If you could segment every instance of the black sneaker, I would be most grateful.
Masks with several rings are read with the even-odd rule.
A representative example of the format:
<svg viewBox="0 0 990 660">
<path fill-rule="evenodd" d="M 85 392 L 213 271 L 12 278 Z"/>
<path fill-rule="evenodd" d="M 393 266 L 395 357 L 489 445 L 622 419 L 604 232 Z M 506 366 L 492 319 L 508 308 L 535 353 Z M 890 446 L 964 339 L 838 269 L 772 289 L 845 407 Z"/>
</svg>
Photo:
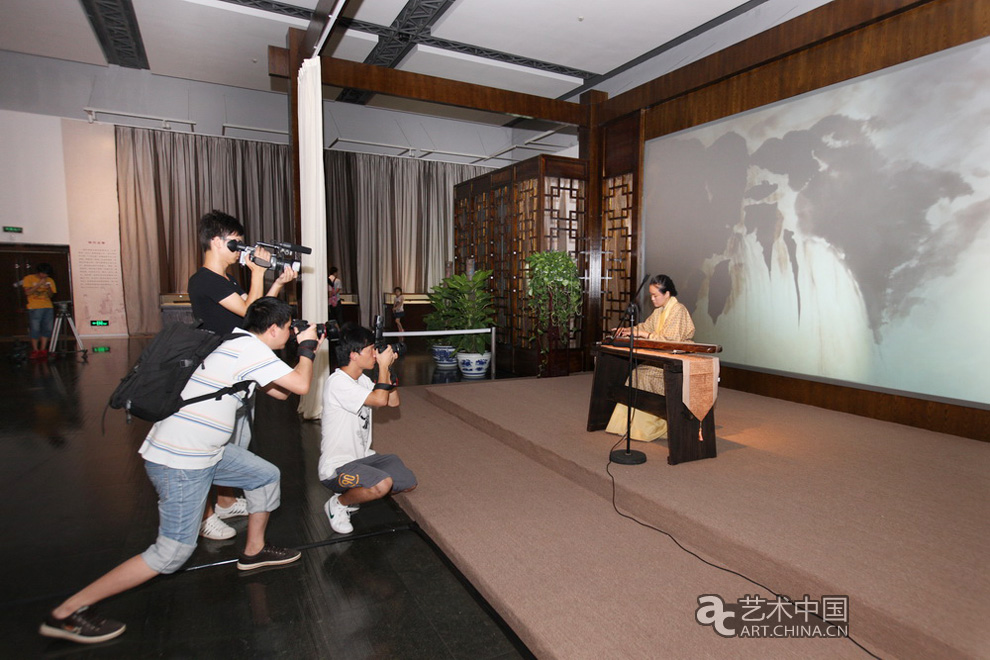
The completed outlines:
<svg viewBox="0 0 990 660">
<path fill-rule="evenodd" d="M 41 625 L 39 631 L 42 636 L 64 639 L 85 644 L 91 644 L 103 642 L 117 637 L 125 631 L 126 627 L 123 623 L 103 618 L 87 607 L 83 607 L 63 619 L 57 619 L 50 614 Z"/>
<path fill-rule="evenodd" d="M 237 565 L 238 570 L 246 571 L 269 566 L 274 566 L 288 564 L 297 561 L 301 556 L 301 552 L 297 550 L 277 547 L 267 543 L 260 552 L 254 555 L 249 556 L 241 553 Z"/>
</svg>

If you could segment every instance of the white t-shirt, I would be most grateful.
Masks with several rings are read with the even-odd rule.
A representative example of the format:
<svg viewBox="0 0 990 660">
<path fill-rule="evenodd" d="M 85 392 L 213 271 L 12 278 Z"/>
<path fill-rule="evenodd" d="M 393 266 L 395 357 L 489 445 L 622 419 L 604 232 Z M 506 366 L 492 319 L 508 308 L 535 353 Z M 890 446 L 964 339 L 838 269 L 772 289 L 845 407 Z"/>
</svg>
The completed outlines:
<svg viewBox="0 0 990 660">
<path fill-rule="evenodd" d="M 323 395 L 321 456 L 319 461 L 318 472 L 321 481 L 334 479 L 337 468 L 351 461 L 376 454 L 371 448 L 372 438 L 372 409 L 364 404 L 374 387 L 373 381 L 362 373 L 356 381 L 338 367 L 328 378 L 325 384 Z"/>
<path fill-rule="evenodd" d="M 238 409 L 251 393 L 253 387 L 248 390 L 185 406 L 169 417 L 156 423 L 149 432 L 139 451 L 146 461 L 178 469 L 204 469 L 215 464 L 222 458 L 224 445 L 232 438 Z M 267 345 L 250 333 L 239 329 L 233 332 L 245 335 L 227 340 L 205 359 L 202 365 L 192 375 L 183 390 L 182 397 L 186 399 L 217 391 L 238 382 L 251 381 L 263 387 L 291 372 L 292 368 L 280 360 Z"/>
</svg>

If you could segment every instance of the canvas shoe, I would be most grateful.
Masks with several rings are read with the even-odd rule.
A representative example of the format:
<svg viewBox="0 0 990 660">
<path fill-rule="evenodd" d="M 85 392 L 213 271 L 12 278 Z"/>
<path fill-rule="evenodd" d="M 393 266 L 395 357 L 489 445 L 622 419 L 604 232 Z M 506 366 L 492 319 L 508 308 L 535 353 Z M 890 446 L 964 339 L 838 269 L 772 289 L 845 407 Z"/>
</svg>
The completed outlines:
<svg viewBox="0 0 990 660">
<path fill-rule="evenodd" d="M 125 624 L 98 616 L 95 612 L 88 607 L 83 607 L 63 619 L 57 619 L 50 614 L 39 628 L 39 633 L 43 636 L 68 640 L 85 644 L 91 644 L 103 642 L 117 637 L 123 633 L 126 628 Z"/>
<path fill-rule="evenodd" d="M 232 538 L 236 535 L 236 531 L 230 526 L 225 523 L 215 513 L 202 522 L 199 533 L 202 537 L 213 540 L 224 540 Z"/>
<path fill-rule="evenodd" d="M 334 494 L 325 504 L 324 509 L 330 523 L 332 529 L 336 532 L 342 534 L 349 534 L 353 532 L 353 527 L 350 521 L 351 512 L 347 506 L 339 502 L 339 494 Z"/>
<path fill-rule="evenodd" d="M 246 499 L 242 497 L 238 497 L 230 507 L 223 507 L 218 504 L 214 509 L 216 514 L 220 520 L 226 520 L 230 518 L 247 516 L 248 514 Z"/>
<path fill-rule="evenodd" d="M 249 556 L 241 553 L 236 567 L 243 572 L 268 566 L 277 566 L 292 563 L 298 560 L 301 556 L 300 550 L 281 548 L 267 543 L 260 552 L 254 555 Z"/>
</svg>

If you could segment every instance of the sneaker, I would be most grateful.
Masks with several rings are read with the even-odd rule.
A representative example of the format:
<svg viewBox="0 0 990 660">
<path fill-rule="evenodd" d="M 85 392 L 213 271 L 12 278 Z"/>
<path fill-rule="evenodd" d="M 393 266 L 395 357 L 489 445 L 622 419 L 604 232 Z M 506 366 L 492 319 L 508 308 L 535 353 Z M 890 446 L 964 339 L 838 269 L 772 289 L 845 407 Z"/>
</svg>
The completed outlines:
<svg viewBox="0 0 990 660">
<path fill-rule="evenodd" d="M 235 502 L 228 508 L 217 505 L 214 509 L 216 514 L 220 520 L 225 520 L 230 518 L 247 516 L 248 514 L 246 499 L 241 497 L 235 499 Z"/>
<path fill-rule="evenodd" d="M 236 535 L 236 531 L 230 526 L 225 523 L 218 517 L 216 512 L 202 522 L 199 533 L 202 537 L 213 540 L 224 540 L 232 538 Z"/>
<path fill-rule="evenodd" d="M 350 521 L 351 512 L 347 506 L 339 502 L 339 494 L 334 494 L 325 504 L 324 509 L 330 523 L 332 529 L 336 532 L 342 534 L 349 534 L 353 532 L 353 527 Z"/>
<path fill-rule="evenodd" d="M 246 571 L 269 566 L 274 566 L 288 564 L 297 561 L 301 556 L 300 550 L 281 548 L 267 543 L 260 552 L 251 556 L 241 554 L 237 563 L 237 568 L 242 571 Z"/>
<path fill-rule="evenodd" d="M 50 614 L 40 626 L 39 633 L 43 636 L 68 640 L 85 644 L 91 644 L 103 642 L 117 637 L 125 631 L 126 627 L 124 623 L 102 618 L 87 607 L 83 607 L 63 619 L 57 619 Z"/>
</svg>

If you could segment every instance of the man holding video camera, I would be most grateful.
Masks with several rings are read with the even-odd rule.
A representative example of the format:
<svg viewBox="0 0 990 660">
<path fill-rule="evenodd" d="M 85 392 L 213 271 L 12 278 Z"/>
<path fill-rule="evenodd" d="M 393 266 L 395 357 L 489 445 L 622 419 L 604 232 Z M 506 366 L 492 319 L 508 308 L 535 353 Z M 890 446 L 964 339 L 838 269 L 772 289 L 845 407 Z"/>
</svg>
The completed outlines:
<svg viewBox="0 0 990 660">
<path fill-rule="evenodd" d="M 228 334 L 241 325 L 248 307 L 262 296 L 266 267 L 255 261 L 270 261 L 271 254 L 261 246 L 255 248 L 251 259 L 244 260 L 251 273 L 250 291 L 246 293 L 237 281 L 228 274 L 228 269 L 240 260 L 242 252 L 231 248 L 230 242 L 244 243 L 244 226 L 235 218 L 216 209 L 201 217 L 198 226 L 199 241 L 204 252 L 203 266 L 189 278 L 188 291 L 194 317 L 202 321 L 202 327 L 220 335 Z M 247 515 L 246 501 L 227 488 L 220 488 L 216 495 L 217 505 L 214 510 L 212 495 L 207 504 L 200 530 L 201 536 L 213 540 L 226 540 L 236 535 L 235 530 L 223 521 Z M 253 402 L 247 402 L 238 413 L 234 443 L 246 448 L 250 441 Z M 268 296 L 276 297 L 284 285 L 297 277 L 297 273 L 289 266 L 285 266 L 267 292 Z"/>
<path fill-rule="evenodd" d="M 248 293 L 227 272 L 231 266 L 241 260 L 241 250 L 231 250 L 228 244 L 232 240 L 242 244 L 244 237 L 244 227 L 237 219 L 218 210 L 214 210 L 200 218 L 198 229 L 200 243 L 204 253 L 203 265 L 188 281 L 188 291 L 194 317 L 201 320 L 205 329 L 220 334 L 227 334 L 240 325 L 249 305 L 263 295 L 264 277 L 268 268 L 257 262 L 270 260 L 271 254 L 263 247 L 259 246 L 253 250 L 252 258 L 244 260 L 252 275 Z M 297 273 L 289 266 L 285 265 L 265 295 L 277 297 L 283 286 L 297 277 Z"/>
</svg>

